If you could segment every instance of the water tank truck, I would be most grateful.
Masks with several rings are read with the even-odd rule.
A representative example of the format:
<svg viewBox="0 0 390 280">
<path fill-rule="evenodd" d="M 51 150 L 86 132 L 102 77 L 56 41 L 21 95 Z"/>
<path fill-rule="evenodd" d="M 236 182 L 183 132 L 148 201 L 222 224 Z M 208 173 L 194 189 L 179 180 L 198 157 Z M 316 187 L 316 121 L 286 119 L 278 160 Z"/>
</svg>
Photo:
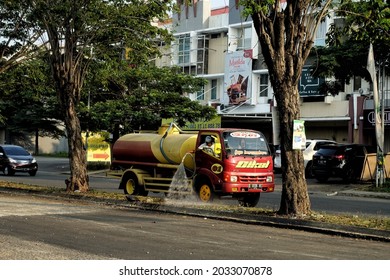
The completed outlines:
<svg viewBox="0 0 390 280">
<path fill-rule="evenodd" d="M 274 179 L 272 154 L 265 137 L 261 132 L 247 129 L 229 128 L 205 129 L 197 131 L 183 131 L 176 124 L 172 123 L 160 127 L 158 131 L 127 134 L 121 137 L 114 143 L 112 151 L 112 162 L 108 175 L 120 177 L 119 189 L 123 189 L 125 194 L 147 196 L 149 192 L 161 192 L 167 194 L 172 191 L 170 187 L 175 174 L 180 167 L 185 167 L 186 181 L 189 187 L 185 190 L 196 195 L 202 202 L 210 202 L 216 197 L 232 197 L 238 200 L 239 204 L 246 207 L 254 207 L 258 203 L 261 192 L 274 192 Z M 212 139 L 211 145 L 203 147 L 200 144 L 205 143 L 206 139 Z"/>
</svg>

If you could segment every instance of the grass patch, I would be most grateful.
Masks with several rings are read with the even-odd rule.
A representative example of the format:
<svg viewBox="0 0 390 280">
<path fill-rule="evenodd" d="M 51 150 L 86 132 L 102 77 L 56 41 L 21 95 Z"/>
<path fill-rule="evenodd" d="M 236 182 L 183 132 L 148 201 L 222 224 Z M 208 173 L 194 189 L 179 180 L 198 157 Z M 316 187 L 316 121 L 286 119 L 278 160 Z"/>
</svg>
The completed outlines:
<svg viewBox="0 0 390 280">
<path fill-rule="evenodd" d="M 386 180 L 381 186 L 376 186 L 376 184 L 373 184 L 366 186 L 363 187 L 362 190 L 373 192 L 379 192 L 386 193 L 390 193 L 390 180 Z"/>
</svg>

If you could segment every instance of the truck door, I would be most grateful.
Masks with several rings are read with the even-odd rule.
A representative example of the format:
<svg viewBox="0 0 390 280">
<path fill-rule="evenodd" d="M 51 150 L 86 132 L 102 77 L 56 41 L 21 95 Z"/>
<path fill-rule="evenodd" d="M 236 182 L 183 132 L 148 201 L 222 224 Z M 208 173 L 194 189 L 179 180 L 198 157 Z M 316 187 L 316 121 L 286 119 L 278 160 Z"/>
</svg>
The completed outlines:
<svg viewBox="0 0 390 280">
<path fill-rule="evenodd" d="M 197 155 L 202 158 L 207 156 L 208 157 L 210 156 L 215 159 L 213 160 L 217 159 L 221 160 L 222 155 L 221 150 L 221 142 L 220 137 L 216 134 L 212 134 L 208 133 L 206 134 L 201 134 L 200 137 L 200 144 L 197 149 Z"/>
</svg>

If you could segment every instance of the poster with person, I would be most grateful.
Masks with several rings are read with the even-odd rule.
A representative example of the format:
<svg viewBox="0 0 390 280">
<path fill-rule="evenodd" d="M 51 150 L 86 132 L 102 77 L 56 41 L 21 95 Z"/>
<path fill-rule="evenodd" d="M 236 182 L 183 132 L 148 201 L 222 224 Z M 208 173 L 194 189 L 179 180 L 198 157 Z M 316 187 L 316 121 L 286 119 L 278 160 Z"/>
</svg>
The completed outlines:
<svg viewBox="0 0 390 280">
<path fill-rule="evenodd" d="M 225 93 L 223 97 L 223 104 L 228 105 L 237 105 L 241 104 L 245 102 L 251 98 L 250 85 L 251 81 L 252 61 L 251 55 L 246 51 L 238 51 L 230 53 L 226 56 L 226 70 L 224 78 L 225 89 Z"/>
</svg>

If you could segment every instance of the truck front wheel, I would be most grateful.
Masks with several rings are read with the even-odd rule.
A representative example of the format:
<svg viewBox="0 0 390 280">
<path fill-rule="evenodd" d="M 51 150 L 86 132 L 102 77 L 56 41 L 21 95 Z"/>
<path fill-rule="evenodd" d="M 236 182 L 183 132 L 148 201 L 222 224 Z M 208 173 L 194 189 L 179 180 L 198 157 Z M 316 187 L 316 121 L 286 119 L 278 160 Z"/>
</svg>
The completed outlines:
<svg viewBox="0 0 390 280">
<path fill-rule="evenodd" d="M 141 186 L 139 185 L 137 177 L 135 174 L 126 174 L 122 180 L 121 183 L 121 188 L 125 189 L 124 190 L 124 193 L 128 195 L 140 195 L 145 196 L 147 195 L 147 191 L 143 190 Z"/>
<path fill-rule="evenodd" d="M 209 202 L 213 201 L 214 197 L 214 193 L 212 188 L 209 183 L 202 183 L 199 188 L 198 191 L 198 195 L 199 199 L 203 202 Z"/>
</svg>

